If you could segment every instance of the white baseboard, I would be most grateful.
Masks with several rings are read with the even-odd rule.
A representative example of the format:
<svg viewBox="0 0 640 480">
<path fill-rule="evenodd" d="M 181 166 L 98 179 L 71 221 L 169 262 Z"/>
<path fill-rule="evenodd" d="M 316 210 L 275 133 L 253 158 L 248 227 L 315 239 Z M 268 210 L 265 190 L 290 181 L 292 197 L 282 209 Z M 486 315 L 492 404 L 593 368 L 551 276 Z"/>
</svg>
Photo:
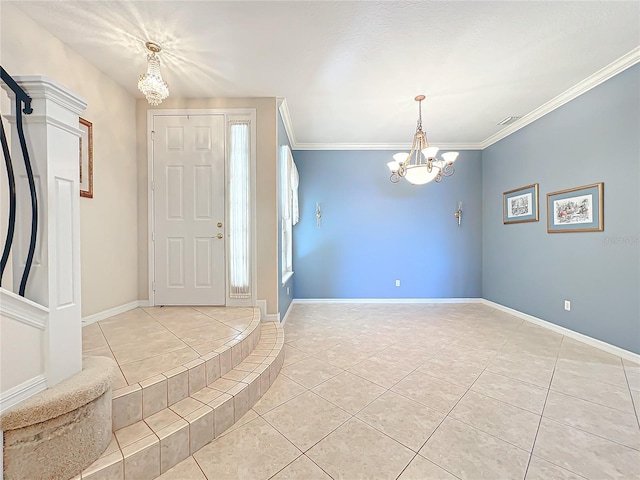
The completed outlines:
<svg viewBox="0 0 640 480">
<path fill-rule="evenodd" d="M 272 321 L 279 322 L 280 318 L 279 313 L 271 314 L 267 313 L 267 300 L 257 300 L 257 306 L 260 310 L 261 316 L 261 322 L 270 322 Z"/>
<path fill-rule="evenodd" d="M 435 298 L 431 299 L 425 298 L 387 298 L 389 299 L 371 298 L 312 298 L 310 299 L 296 299 L 292 300 L 292 303 L 357 303 L 364 304 L 368 303 L 387 304 L 425 304 L 448 303 L 481 303 L 483 299 L 479 298 Z"/>
<path fill-rule="evenodd" d="M 34 395 L 47 388 L 47 383 L 45 375 L 43 374 L 32 378 L 4 392 L 0 396 L 0 413 Z"/>
<path fill-rule="evenodd" d="M 280 320 L 280 313 L 275 313 L 277 314 L 273 314 L 261 315 L 261 321 L 264 322 L 279 322 Z"/>
<path fill-rule="evenodd" d="M 555 332 L 615 355 L 640 364 L 640 355 L 602 341 L 560 326 L 533 316 L 505 306 L 482 298 L 482 303 L 486 305 L 505 312 L 522 319 Z"/>
<path fill-rule="evenodd" d="M 292 301 L 284 316 L 280 321 L 282 326 L 284 327 L 285 324 L 292 309 L 291 310 L 291 306 L 295 300 L 292 300 Z"/>
<path fill-rule="evenodd" d="M 258 300 L 256 301 L 257 305 L 255 305 L 259 308 L 261 316 L 261 320 L 262 320 L 266 317 L 267 313 L 267 304 L 266 300 Z"/>
<path fill-rule="evenodd" d="M 128 311 L 140 307 L 144 306 L 148 306 L 148 300 L 140 301 L 137 300 L 132 302 L 93 314 L 83 318 L 82 321 L 83 326 L 91 324 Z"/>
</svg>

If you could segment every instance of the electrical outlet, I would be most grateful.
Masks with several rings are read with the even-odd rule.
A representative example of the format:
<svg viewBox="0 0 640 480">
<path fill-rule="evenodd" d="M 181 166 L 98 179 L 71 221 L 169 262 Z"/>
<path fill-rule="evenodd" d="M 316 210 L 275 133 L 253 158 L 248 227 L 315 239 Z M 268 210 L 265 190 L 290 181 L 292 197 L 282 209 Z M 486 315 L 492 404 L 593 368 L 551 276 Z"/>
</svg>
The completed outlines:
<svg viewBox="0 0 640 480">
<path fill-rule="evenodd" d="M 571 302 L 569 300 L 565 300 L 564 303 L 564 308 L 566 311 L 570 311 L 571 309 Z"/>
<path fill-rule="evenodd" d="M 400 287 L 400 281 L 399 279 L 395 281 L 395 285 L 396 287 Z"/>
<path fill-rule="evenodd" d="M 290 295 L 290 287 L 287 287 L 287 295 Z"/>
</svg>

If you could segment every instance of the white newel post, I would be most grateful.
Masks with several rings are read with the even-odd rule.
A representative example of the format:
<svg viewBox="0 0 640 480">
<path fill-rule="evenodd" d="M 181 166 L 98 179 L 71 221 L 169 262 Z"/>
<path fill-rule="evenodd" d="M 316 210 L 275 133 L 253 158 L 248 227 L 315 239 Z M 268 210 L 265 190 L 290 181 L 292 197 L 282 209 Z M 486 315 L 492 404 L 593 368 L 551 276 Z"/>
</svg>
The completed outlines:
<svg viewBox="0 0 640 480">
<path fill-rule="evenodd" d="M 82 370 L 81 297 L 80 281 L 79 142 L 79 116 L 86 108 L 86 102 L 72 92 L 47 77 L 37 76 L 14 76 L 15 81 L 32 97 L 33 113 L 22 116 L 27 145 L 36 184 L 39 220 L 35 255 L 24 297 L 49 308 L 50 312 L 43 343 L 47 386 L 50 387 Z M 8 117 L 12 127 L 11 150 L 15 173 L 17 198 L 16 229 L 13 249 L 13 270 L 14 292 L 18 291 L 29 246 L 31 226 L 31 211 L 30 192 L 15 122 L 15 102 L 12 97 L 12 116 Z"/>
</svg>

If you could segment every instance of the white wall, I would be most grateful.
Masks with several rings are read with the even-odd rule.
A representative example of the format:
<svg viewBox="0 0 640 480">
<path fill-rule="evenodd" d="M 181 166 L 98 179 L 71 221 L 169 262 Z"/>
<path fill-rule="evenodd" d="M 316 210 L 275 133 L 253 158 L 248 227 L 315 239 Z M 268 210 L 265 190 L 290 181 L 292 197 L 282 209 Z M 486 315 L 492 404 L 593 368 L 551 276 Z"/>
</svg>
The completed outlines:
<svg viewBox="0 0 640 480">
<path fill-rule="evenodd" d="M 81 198 L 81 256 L 82 278 L 82 311 L 83 317 L 138 300 L 138 261 L 137 242 L 138 238 L 135 99 L 128 92 L 28 17 L 13 4 L 2 2 L 0 6 L 0 63 L 12 75 L 36 74 L 48 76 L 86 99 L 89 106 L 82 117 L 93 123 L 94 143 L 94 199 Z M 2 101 L 2 114 L 9 113 L 7 98 Z"/>
</svg>

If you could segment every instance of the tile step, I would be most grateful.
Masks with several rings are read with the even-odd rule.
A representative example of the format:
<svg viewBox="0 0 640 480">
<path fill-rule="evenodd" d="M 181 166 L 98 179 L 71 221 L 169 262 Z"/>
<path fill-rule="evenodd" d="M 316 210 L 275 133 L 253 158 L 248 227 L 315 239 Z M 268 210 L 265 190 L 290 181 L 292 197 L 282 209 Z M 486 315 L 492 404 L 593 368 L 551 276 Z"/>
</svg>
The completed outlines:
<svg viewBox="0 0 640 480">
<path fill-rule="evenodd" d="M 269 388 L 276 378 L 284 362 L 284 332 L 279 322 L 267 322 L 260 325 L 261 333 L 260 341 L 246 358 L 220 377 L 211 379 L 204 386 L 166 407 L 128 425 L 114 430 L 114 436 L 109 446 L 99 459 L 72 480 L 96 480 L 105 478 L 117 480 L 153 480 L 219 436 L 247 413 Z"/>
<path fill-rule="evenodd" d="M 113 391 L 113 430 L 115 431 L 145 419 L 197 392 L 219 378 L 226 375 L 252 355 L 262 337 L 262 326 L 272 322 L 260 322 L 260 310 L 254 307 L 254 316 L 249 326 L 232 340 L 217 349 L 194 360 L 137 383 Z M 266 332 L 265 340 L 270 332 Z"/>
</svg>

